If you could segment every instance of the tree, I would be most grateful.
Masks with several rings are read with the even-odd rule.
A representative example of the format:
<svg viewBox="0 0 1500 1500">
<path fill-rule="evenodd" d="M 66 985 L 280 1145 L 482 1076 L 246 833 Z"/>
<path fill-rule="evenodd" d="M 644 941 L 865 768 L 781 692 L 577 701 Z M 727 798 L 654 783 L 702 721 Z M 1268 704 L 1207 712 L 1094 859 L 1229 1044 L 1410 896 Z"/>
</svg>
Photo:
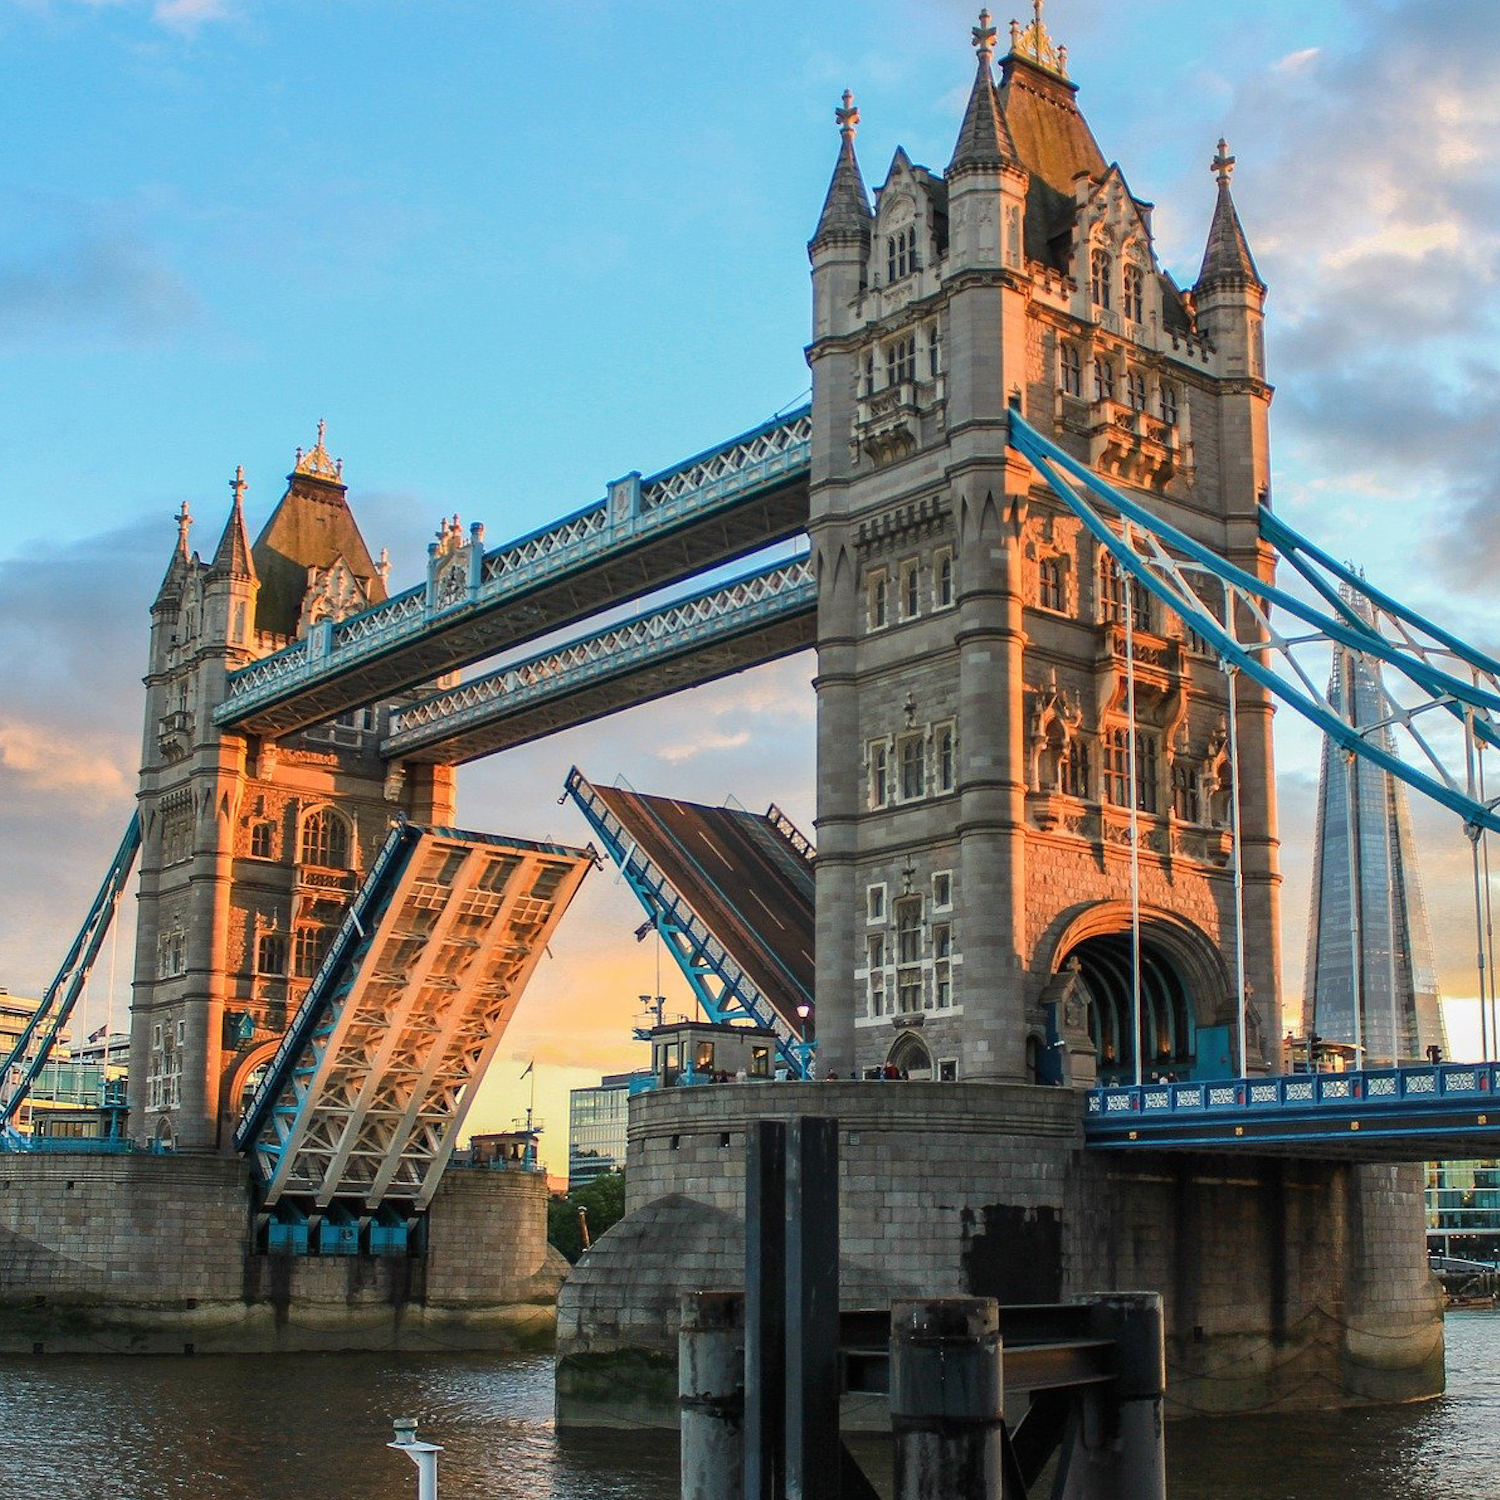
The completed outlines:
<svg viewBox="0 0 1500 1500">
<path fill-rule="evenodd" d="M 586 1209 L 590 1240 L 596 1240 L 624 1216 L 624 1173 L 617 1171 L 599 1177 L 569 1193 L 565 1198 L 553 1198 L 548 1205 L 548 1241 L 572 1263 L 576 1263 L 583 1251 L 582 1231 L 579 1220 L 579 1208 Z"/>
</svg>

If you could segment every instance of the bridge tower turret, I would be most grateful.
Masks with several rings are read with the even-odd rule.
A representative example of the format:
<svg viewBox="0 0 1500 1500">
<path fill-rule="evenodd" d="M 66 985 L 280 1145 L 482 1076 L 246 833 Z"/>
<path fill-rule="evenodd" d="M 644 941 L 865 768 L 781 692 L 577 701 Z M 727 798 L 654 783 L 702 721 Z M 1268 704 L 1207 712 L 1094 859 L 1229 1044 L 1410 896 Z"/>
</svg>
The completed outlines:
<svg viewBox="0 0 1500 1500">
<path fill-rule="evenodd" d="M 243 471 L 236 473 L 230 514 L 210 562 L 189 551 L 187 506 L 179 516 L 178 540 L 153 609 L 140 794 L 143 836 L 131 1031 L 131 1133 L 186 1149 L 225 1149 L 253 1067 L 278 1041 L 352 892 L 398 811 L 421 821 L 451 822 L 453 773 L 446 767 L 419 767 L 409 776 L 383 765 L 374 748 L 386 705 L 362 709 L 276 742 L 219 730 L 212 721 L 230 673 L 313 630 L 327 628 L 385 598 L 385 571 L 372 560 L 348 507 L 340 467 L 328 456 L 320 426 L 318 445 L 298 458 L 285 493 L 252 547 L 245 527 Z"/>
<path fill-rule="evenodd" d="M 1235 993 L 1225 677 L 1187 630 L 1132 587 L 1006 442 L 1012 406 L 1098 471 L 1206 542 L 1263 569 L 1253 510 L 1267 471 L 1259 319 L 1262 292 L 1224 181 L 1197 309 L 1155 261 L 1150 208 L 1100 152 L 1038 6 L 1031 26 L 1015 25 L 995 83 L 995 30 L 986 11 L 973 31 L 977 68 L 952 158 L 941 177 L 897 151 L 869 218 L 861 217 L 846 102 L 844 148 L 814 241 L 813 444 L 810 531 L 819 574 L 818 1025 L 823 1066 L 841 1072 L 891 1062 L 916 1075 L 1020 1081 L 1054 1074 L 1065 1056 L 1076 1081 L 1134 1071 L 1134 974 L 1140 974 L 1143 1066 L 1182 1073 L 1230 1070 Z M 1242 684 L 1239 695 L 1251 1066 L 1279 1022 L 1275 845 L 1268 702 Z M 1137 808 L 1128 807 L 1126 675 L 1134 677 Z M 1133 668 L 1126 670 L 1125 609 L 1133 610 Z M 1140 965 L 1130 959 L 1133 911 L 1141 922 Z M 1139 823 L 1138 877 L 1132 885 L 1131 823 Z M 1246 266 L 1220 265 L 1239 246 Z"/>
</svg>

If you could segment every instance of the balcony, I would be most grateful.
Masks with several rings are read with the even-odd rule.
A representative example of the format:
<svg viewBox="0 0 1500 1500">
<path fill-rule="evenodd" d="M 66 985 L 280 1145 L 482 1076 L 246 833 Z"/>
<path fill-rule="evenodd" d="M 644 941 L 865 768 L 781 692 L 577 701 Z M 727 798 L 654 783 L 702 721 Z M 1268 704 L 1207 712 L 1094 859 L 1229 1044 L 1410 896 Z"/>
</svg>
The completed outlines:
<svg viewBox="0 0 1500 1500">
<path fill-rule="evenodd" d="M 915 451 L 920 443 L 922 412 L 940 413 L 944 397 L 944 377 L 939 375 L 928 381 L 905 380 L 870 392 L 858 398 L 854 428 L 854 444 L 879 467 L 904 459 Z"/>
<path fill-rule="evenodd" d="M 1105 476 L 1136 487 L 1166 492 L 1175 482 L 1190 483 L 1193 471 L 1192 445 L 1184 439 L 1181 428 L 1110 398 L 1091 403 L 1086 420 L 1090 466 Z"/>
<path fill-rule="evenodd" d="M 194 726 L 194 716 L 189 710 L 179 709 L 165 714 L 159 722 L 157 743 L 160 752 L 166 760 L 177 760 L 188 754 L 192 746 Z"/>
</svg>

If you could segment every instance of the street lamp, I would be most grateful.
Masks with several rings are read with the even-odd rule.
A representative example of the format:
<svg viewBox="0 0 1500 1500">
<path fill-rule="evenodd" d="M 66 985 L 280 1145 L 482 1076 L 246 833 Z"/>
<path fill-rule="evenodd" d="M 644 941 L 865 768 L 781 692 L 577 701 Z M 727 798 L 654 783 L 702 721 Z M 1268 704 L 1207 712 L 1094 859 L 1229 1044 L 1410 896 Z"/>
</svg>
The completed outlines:
<svg viewBox="0 0 1500 1500">
<path fill-rule="evenodd" d="M 437 1481 L 437 1454 L 443 1451 L 442 1446 L 416 1441 L 417 1418 L 399 1418 L 393 1420 L 394 1440 L 386 1446 L 406 1453 L 418 1470 L 418 1500 L 438 1500 Z"/>
<path fill-rule="evenodd" d="M 796 1007 L 796 1013 L 801 1023 L 799 1039 L 795 1047 L 804 1080 L 810 1080 L 812 1076 L 811 1057 L 816 1048 L 814 1006 L 804 999 Z"/>
</svg>

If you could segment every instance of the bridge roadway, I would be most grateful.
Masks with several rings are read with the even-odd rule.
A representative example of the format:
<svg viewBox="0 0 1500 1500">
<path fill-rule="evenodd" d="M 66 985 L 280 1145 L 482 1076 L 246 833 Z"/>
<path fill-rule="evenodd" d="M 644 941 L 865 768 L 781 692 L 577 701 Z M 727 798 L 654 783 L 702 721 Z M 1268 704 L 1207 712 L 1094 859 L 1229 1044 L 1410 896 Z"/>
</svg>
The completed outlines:
<svg viewBox="0 0 1500 1500">
<path fill-rule="evenodd" d="M 807 649 L 815 645 L 816 583 L 808 556 L 804 553 L 536 656 L 394 712 L 390 729 L 378 748 L 384 758 L 460 764 Z"/>
<path fill-rule="evenodd" d="M 1217 1151 L 1373 1162 L 1460 1160 L 1500 1155 L 1500 1105 L 1494 1096 L 1500 1083 L 1500 1062 L 1427 1065 L 1358 1072 L 1306 1074 L 1098 1088 L 1089 1092 L 1084 1135 L 1089 1148 L 1116 1151 Z"/>
<path fill-rule="evenodd" d="M 558 522 L 474 558 L 466 588 L 449 598 L 437 576 L 358 615 L 314 626 L 306 637 L 230 675 L 225 700 L 214 712 L 217 725 L 251 734 L 277 737 L 394 695 L 597 614 L 798 535 L 808 523 L 811 411 L 805 406 L 643 481 L 635 475 L 611 485 L 608 497 Z"/>
</svg>

